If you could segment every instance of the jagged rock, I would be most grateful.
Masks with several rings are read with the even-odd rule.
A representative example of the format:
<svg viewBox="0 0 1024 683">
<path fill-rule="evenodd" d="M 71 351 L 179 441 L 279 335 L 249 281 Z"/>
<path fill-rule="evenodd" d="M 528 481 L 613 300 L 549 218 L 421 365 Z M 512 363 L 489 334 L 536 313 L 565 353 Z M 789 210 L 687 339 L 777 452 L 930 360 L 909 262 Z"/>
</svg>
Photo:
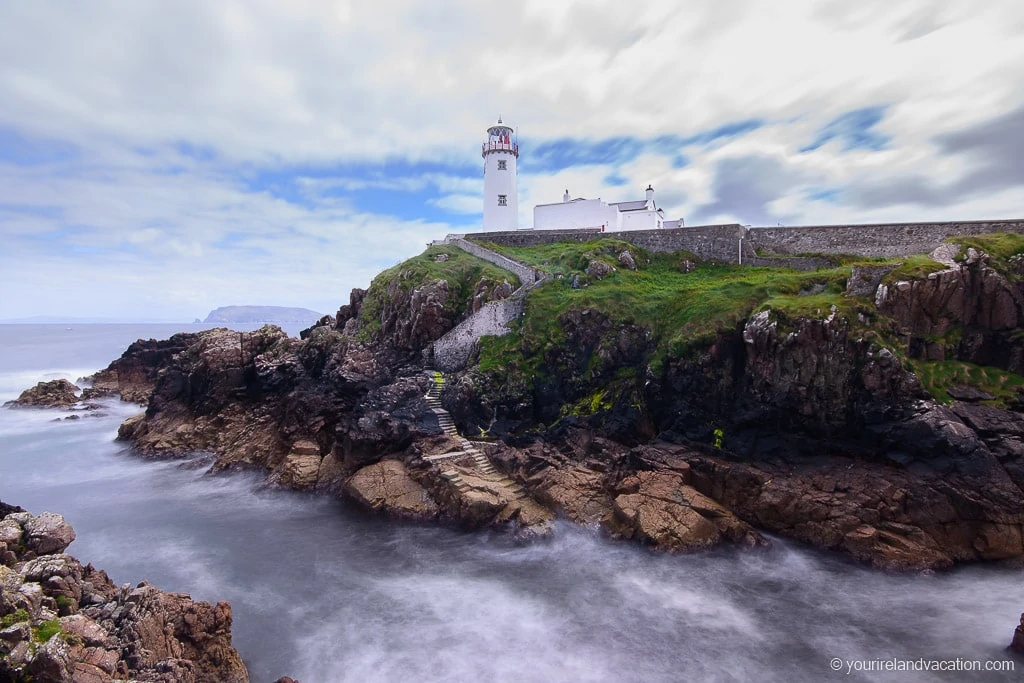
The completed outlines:
<svg viewBox="0 0 1024 683">
<path fill-rule="evenodd" d="M 74 532 L 59 515 L 48 513 L 37 517 L 25 512 L 8 514 L 0 523 L 6 530 L 11 524 L 23 529 L 26 537 L 36 542 L 35 550 L 18 546 L 15 568 L 0 566 L 0 614 L 7 615 L 23 609 L 27 619 L 0 631 L 0 680 L 28 680 L 67 683 L 108 683 L 115 679 L 208 683 L 246 683 L 249 677 L 238 654 L 230 645 L 231 610 L 227 603 L 210 604 L 192 601 L 188 595 L 165 593 L 143 582 L 135 589 L 116 587 L 105 573 L 82 565 L 73 557 L 47 549 L 61 547 Z M 44 643 L 38 639 L 44 625 L 51 634 Z"/>
<path fill-rule="evenodd" d="M 629 270 L 634 271 L 638 268 L 637 267 L 635 260 L 631 252 L 627 249 L 621 252 L 618 256 L 618 261 L 621 266 Z"/>
<path fill-rule="evenodd" d="M 109 393 L 117 393 L 123 401 L 145 404 L 154 388 L 159 370 L 168 363 L 173 356 L 194 344 L 199 338 L 198 333 L 179 333 L 166 340 L 139 340 L 130 345 L 123 354 L 105 369 L 84 380 L 91 383 L 90 391 L 91 395 L 101 395 Z"/>
<path fill-rule="evenodd" d="M 77 387 L 66 379 L 58 379 L 39 383 L 35 386 L 22 392 L 18 398 L 5 404 L 15 406 L 32 406 L 65 408 L 76 404 L 79 400 Z"/>
<path fill-rule="evenodd" d="M 993 400 L 995 397 L 987 392 L 974 387 L 959 385 L 954 385 L 946 388 L 946 392 L 953 398 L 960 401 L 971 402 L 975 402 Z"/>
<path fill-rule="evenodd" d="M 423 519 L 435 516 L 438 511 L 438 506 L 426 489 L 413 479 L 404 465 L 398 460 L 384 460 L 360 469 L 347 481 L 344 487 L 345 493 L 366 507 L 398 517 Z"/>
<path fill-rule="evenodd" d="M 314 487 L 317 483 L 322 458 L 318 455 L 314 455 L 298 453 L 294 450 L 286 456 L 280 467 L 280 484 L 294 489 L 308 489 Z"/>
</svg>

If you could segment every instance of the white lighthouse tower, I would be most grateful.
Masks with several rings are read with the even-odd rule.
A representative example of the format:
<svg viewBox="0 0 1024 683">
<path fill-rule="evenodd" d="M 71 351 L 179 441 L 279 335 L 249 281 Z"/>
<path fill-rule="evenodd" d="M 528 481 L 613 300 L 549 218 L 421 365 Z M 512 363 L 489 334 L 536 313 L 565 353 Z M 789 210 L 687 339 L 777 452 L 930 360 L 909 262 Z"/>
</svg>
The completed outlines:
<svg viewBox="0 0 1024 683">
<path fill-rule="evenodd" d="M 518 226 L 517 176 L 518 144 L 514 141 L 512 127 L 502 123 L 500 116 L 497 123 L 487 129 L 488 139 L 482 146 L 482 155 L 484 159 L 484 198 L 483 231 L 507 231 L 516 230 Z"/>
</svg>

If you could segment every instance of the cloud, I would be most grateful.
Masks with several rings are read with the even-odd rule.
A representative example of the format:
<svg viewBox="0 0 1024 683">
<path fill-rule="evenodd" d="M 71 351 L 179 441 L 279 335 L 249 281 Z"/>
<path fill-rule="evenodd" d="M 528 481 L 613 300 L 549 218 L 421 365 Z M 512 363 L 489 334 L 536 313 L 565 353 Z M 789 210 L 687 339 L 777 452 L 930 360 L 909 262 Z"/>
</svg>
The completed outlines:
<svg viewBox="0 0 1024 683">
<path fill-rule="evenodd" d="M 37 314 L 151 315 L 153 309 L 188 320 L 230 300 L 334 309 L 352 286 L 365 286 L 378 269 L 418 252 L 432 238 L 477 227 L 483 186 L 478 143 L 499 112 L 518 126 L 520 224 L 531 225 L 533 204 L 560 200 L 563 191 L 613 201 L 639 198 L 649 182 L 670 217 L 770 223 L 1017 216 L 1024 207 L 1021 82 L 1024 78 L 1024 10 L 1012 0 L 994 0 L 978 6 L 944 0 L 884 0 L 766 3 L 747 0 L 652 1 L 639 6 L 613 1 L 500 3 L 447 0 L 435 3 L 242 0 L 127 3 L 109 1 L 0 2 L 0 238 L 0 318 Z"/>
</svg>

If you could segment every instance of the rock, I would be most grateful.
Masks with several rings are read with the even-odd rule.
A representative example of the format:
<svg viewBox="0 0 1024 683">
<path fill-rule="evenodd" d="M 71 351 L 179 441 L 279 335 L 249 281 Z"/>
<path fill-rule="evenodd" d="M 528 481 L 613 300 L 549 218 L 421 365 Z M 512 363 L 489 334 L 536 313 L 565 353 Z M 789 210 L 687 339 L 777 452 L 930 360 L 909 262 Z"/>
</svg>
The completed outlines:
<svg viewBox="0 0 1024 683">
<path fill-rule="evenodd" d="M 302 454 L 292 450 L 281 464 L 279 481 L 281 485 L 299 490 L 312 488 L 317 484 L 321 460 L 319 455 Z"/>
<path fill-rule="evenodd" d="M 420 519 L 431 518 L 439 512 L 437 504 L 424 487 L 413 479 L 404 465 L 398 460 L 384 460 L 377 463 L 364 467 L 355 473 L 344 485 L 344 492 L 361 504 L 371 509 L 398 517 Z"/>
<path fill-rule="evenodd" d="M 635 271 L 637 267 L 635 260 L 631 252 L 627 249 L 621 252 L 618 256 L 618 261 L 622 267 L 629 269 L 627 270 Z"/>
<path fill-rule="evenodd" d="M 434 262 L 446 262 L 449 260 L 450 256 L 446 253 L 442 253 L 434 257 Z"/>
<path fill-rule="evenodd" d="M 15 569 L 0 566 L 0 614 L 6 615 L 24 610 L 24 619 L 0 631 L 0 680 L 26 680 L 77 683 L 110 683 L 114 678 L 172 683 L 245 683 L 249 677 L 238 654 L 231 646 L 231 607 L 226 603 L 193 602 L 188 595 L 167 593 L 143 582 L 135 589 L 115 587 L 106 574 L 59 552 L 75 534 L 59 514 L 45 513 L 38 517 L 22 512 L 8 514 L 0 523 L 0 528 L 21 528 L 35 549 L 16 545 Z M 39 641 L 39 632 L 51 633 L 43 644 Z"/>
<path fill-rule="evenodd" d="M 75 533 L 71 525 L 59 514 L 45 512 L 38 516 L 34 517 L 24 525 L 26 547 L 39 555 L 60 553 L 75 540 Z"/>
<path fill-rule="evenodd" d="M 1008 648 L 1013 651 L 1020 653 L 1024 653 L 1024 614 L 1021 615 L 1020 623 L 1016 628 L 1013 635 L 1012 641 Z"/>
<path fill-rule="evenodd" d="M 26 390 L 16 399 L 5 404 L 15 406 L 31 406 L 65 408 L 76 404 L 79 400 L 77 387 L 66 379 L 60 379 L 44 382 L 39 382 L 36 386 Z"/>
<path fill-rule="evenodd" d="M 125 401 L 146 404 L 150 394 L 155 387 L 158 373 L 178 353 L 186 349 L 197 341 L 202 333 L 179 333 L 166 340 L 139 340 L 130 345 L 123 354 L 104 369 L 85 380 L 91 383 L 91 394 L 117 393 Z"/>
<path fill-rule="evenodd" d="M 685 274 L 693 272 L 697 266 L 697 262 L 691 259 L 684 259 L 680 261 L 678 268 L 680 272 Z"/>
<path fill-rule="evenodd" d="M 639 472 L 623 482 L 622 486 L 627 492 L 616 497 L 613 505 L 614 515 L 608 524 L 612 531 L 628 538 L 635 538 L 663 549 L 684 550 L 713 545 L 723 540 L 743 541 L 749 545 L 764 544 L 764 539 L 724 507 L 684 483 L 684 477 L 672 472 Z"/>
<path fill-rule="evenodd" d="M 873 297 L 884 276 L 893 270 L 895 266 L 852 266 L 851 274 L 847 281 L 845 295 L 850 296 L 869 296 Z"/>
<path fill-rule="evenodd" d="M 954 385 L 946 388 L 946 392 L 953 398 L 960 401 L 975 402 L 993 400 L 994 396 L 980 389 L 973 387 L 961 385 Z"/>
<path fill-rule="evenodd" d="M 599 260 L 593 260 L 588 263 L 585 271 L 588 276 L 598 280 L 602 280 L 609 275 L 615 272 L 615 269 L 611 266 Z"/>
</svg>

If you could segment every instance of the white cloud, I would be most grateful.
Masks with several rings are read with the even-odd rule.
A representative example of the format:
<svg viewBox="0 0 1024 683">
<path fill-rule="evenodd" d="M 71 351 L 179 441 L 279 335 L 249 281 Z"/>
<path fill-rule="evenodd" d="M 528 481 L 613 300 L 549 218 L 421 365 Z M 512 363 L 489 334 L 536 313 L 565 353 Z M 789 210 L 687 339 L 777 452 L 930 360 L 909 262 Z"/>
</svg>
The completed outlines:
<svg viewBox="0 0 1024 683">
<path fill-rule="evenodd" d="M 520 159 L 520 222 L 529 226 L 534 204 L 560 200 L 563 191 L 615 200 L 638 198 L 649 181 L 670 217 L 708 214 L 747 222 L 746 211 L 803 222 L 1018 216 L 1024 213 L 1024 198 L 1016 187 L 966 191 L 939 206 L 913 199 L 976 176 L 985 159 L 942 149 L 936 138 L 981 124 L 1024 104 L 1018 85 L 1024 78 L 1024 11 L 1012 0 L 967 4 L 944 0 L 795 1 L 707 0 L 692 3 L 550 2 L 499 3 L 384 0 L 373 4 L 322 0 L 186 0 L 144 3 L 0 0 L 0 235 L 7 241 L 0 257 L 0 317 L 91 310 L 99 315 L 165 305 L 169 317 L 194 318 L 226 300 L 291 304 L 331 311 L 353 287 L 450 229 L 446 223 L 398 219 L 394 207 L 359 205 L 359 192 L 430 192 L 426 206 L 465 216 L 479 212 L 482 180 L 445 170 L 480 165 L 478 145 L 486 125 L 500 112 L 534 143 L 560 138 L 688 136 L 731 122 L 761 118 L 767 125 L 751 133 L 681 150 L 689 165 L 673 168 L 670 155 L 650 151 L 625 163 L 579 166 L 548 174 L 535 172 L 527 155 Z M 842 138 L 799 154 L 836 115 L 870 106 L 888 106 L 875 130 L 890 140 L 885 150 L 847 150 Z M 47 148 L 46 163 L 19 164 L 17 151 L 3 148 L 9 134 Z M 738 179 L 758 169 L 774 169 L 770 184 L 753 177 L 732 188 L 726 170 Z M 263 172 L 282 174 L 289 193 L 257 181 Z M 439 170 L 421 174 L 386 170 L 426 161 Z M 907 194 L 872 203 L 879 187 L 908 188 Z M 839 191 L 830 202 L 808 198 L 821 189 Z M 330 172 L 335 168 L 369 168 L 367 172 Z M 144 299 L 156 286 L 156 304 Z"/>
</svg>

